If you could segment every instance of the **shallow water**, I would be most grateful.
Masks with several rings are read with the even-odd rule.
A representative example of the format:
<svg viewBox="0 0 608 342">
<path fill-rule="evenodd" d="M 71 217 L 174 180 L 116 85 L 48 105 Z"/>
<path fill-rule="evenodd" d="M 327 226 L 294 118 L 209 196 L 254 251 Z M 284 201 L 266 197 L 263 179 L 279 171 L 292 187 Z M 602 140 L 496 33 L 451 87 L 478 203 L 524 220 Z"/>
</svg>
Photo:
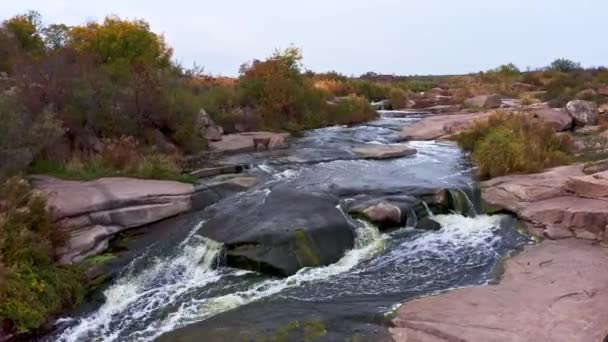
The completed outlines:
<svg viewBox="0 0 608 342">
<path fill-rule="evenodd" d="M 211 340 L 230 340 L 237 336 L 250 338 L 263 337 L 291 322 L 322 322 L 324 333 L 319 336 L 327 340 L 344 339 L 359 334 L 373 340 L 385 313 L 404 300 L 452 288 L 485 283 L 493 277 L 496 266 L 505 255 L 528 242 L 513 229 L 514 221 L 508 217 L 479 215 L 473 218 L 455 214 L 434 216 L 443 228 L 435 232 L 421 231 L 405 227 L 390 233 L 381 233 L 372 225 L 348 218 L 356 231 L 356 247 L 335 264 L 324 267 L 305 269 L 285 279 L 271 278 L 255 273 L 219 266 L 217 262 L 222 246 L 197 234 L 204 225 L 206 211 L 202 211 L 198 221 L 178 243 L 154 245 L 127 267 L 121 276 L 104 291 L 106 301 L 100 307 L 79 317 L 67 318 L 60 322 L 63 329 L 49 340 L 70 341 L 150 341 L 166 333 L 163 339 L 197 340 L 206 336 Z M 329 189 L 345 197 L 361 193 L 398 194 L 422 187 L 474 188 L 470 164 L 457 147 L 449 143 L 427 142 L 409 142 L 419 152 L 415 156 L 383 161 L 358 160 L 350 148 L 366 143 L 377 144 L 396 143 L 399 128 L 418 119 L 387 117 L 356 127 L 337 126 L 311 131 L 293 141 L 289 150 L 231 156 L 218 162 L 223 163 L 247 163 L 252 165 L 250 173 L 262 180 L 254 189 L 219 202 L 214 206 L 231 205 L 250 196 L 262 196 L 276 186 L 300 190 Z M 371 323 L 375 328 L 365 329 Z"/>
</svg>

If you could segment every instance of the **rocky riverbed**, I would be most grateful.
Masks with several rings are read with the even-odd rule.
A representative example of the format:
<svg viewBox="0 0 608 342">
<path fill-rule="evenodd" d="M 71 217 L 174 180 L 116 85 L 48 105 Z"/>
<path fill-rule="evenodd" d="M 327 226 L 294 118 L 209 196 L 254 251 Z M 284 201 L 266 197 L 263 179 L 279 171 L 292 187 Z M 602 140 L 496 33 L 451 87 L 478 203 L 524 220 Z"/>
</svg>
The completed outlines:
<svg viewBox="0 0 608 342">
<path fill-rule="evenodd" d="M 486 183 L 478 190 L 468 158 L 452 143 L 431 141 L 400 142 L 403 128 L 418 125 L 423 116 L 414 114 L 403 117 L 387 112 L 378 120 L 354 127 L 338 126 L 312 131 L 290 141 L 288 148 L 226 156 L 214 161 L 216 166 L 247 165 L 242 176 L 256 181 L 195 208 L 186 220 L 163 221 L 157 226 L 171 232 L 166 238 L 150 239 L 104 291 L 103 301 L 86 305 L 76 315 L 59 320 L 48 340 L 71 341 L 89 340 L 110 341 L 191 341 L 273 340 L 384 340 L 421 341 L 466 340 L 470 336 L 489 336 L 444 329 L 452 318 L 419 316 L 431 323 L 418 330 L 415 317 L 410 317 L 409 305 L 431 312 L 435 301 L 450 306 L 450 294 L 465 291 L 458 290 L 426 299 L 412 300 L 458 288 L 494 284 L 501 273 L 503 259 L 534 243 L 532 239 L 519 233 L 513 215 L 481 215 L 481 192 L 488 193 Z M 536 308 L 548 303 L 552 295 L 571 297 L 567 285 L 544 297 L 520 296 L 516 290 L 528 285 L 539 289 L 554 278 L 525 276 L 539 267 L 558 267 L 565 280 L 576 277 L 578 263 L 592 260 L 593 265 L 603 262 L 603 252 L 569 240 L 555 244 L 544 244 L 530 248 L 508 263 L 501 287 L 485 286 L 466 292 L 463 304 L 479 297 L 475 291 L 499 291 L 504 311 L 489 301 L 479 304 L 479 315 L 512 312 L 525 302 Z M 603 294 L 602 279 L 596 277 L 576 288 L 574 292 Z M 537 331 L 524 336 L 537 336 L 559 317 L 573 317 L 545 315 Z M 542 259 L 524 272 L 513 272 L 513 262 Z M 557 250 L 571 263 L 556 259 L 554 265 L 543 259 Z M 220 176 L 207 185 L 224 183 L 226 176 Z M 576 307 L 568 306 L 564 311 L 576 316 Z M 600 336 L 601 328 L 596 329 L 589 336 Z M 397 305 L 406 302 L 401 308 L 390 318 Z M 474 308 L 464 306 L 459 316 Z M 590 324 L 603 318 L 600 311 Z M 526 320 L 510 320 L 516 326 Z M 525 220 L 520 211 L 511 210 Z"/>
</svg>

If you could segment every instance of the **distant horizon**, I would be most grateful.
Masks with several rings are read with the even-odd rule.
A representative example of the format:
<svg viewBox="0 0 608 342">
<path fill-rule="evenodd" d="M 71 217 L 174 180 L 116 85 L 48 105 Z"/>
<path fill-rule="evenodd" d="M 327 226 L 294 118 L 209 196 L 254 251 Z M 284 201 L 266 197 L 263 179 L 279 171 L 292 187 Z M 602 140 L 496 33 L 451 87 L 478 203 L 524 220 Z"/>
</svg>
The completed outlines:
<svg viewBox="0 0 608 342">
<path fill-rule="evenodd" d="M 519 0 L 497 4 L 480 0 L 462 0 L 458 4 L 435 0 L 413 0 L 404 5 L 396 0 L 380 0 L 376 2 L 338 0 L 331 2 L 313 0 L 298 4 L 269 0 L 259 3 L 230 0 L 219 3 L 202 3 L 189 0 L 174 0 L 170 6 L 138 0 L 108 0 L 102 3 L 84 3 L 72 0 L 24 0 L 4 5 L 0 12 L 2 20 L 33 10 L 41 13 L 44 24 L 59 23 L 78 25 L 90 21 L 100 21 L 108 15 L 117 15 L 123 18 L 147 20 L 155 32 L 163 35 L 174 51 L 174 59 L 186 69 L 196 64 L 203 67 L 205 72 L 217 76 L 237 77 L 240 64 L 268 57 L 274 50 L 294 46 L 303 50 L 305 68 L 318 73 L 334 71 L 347 76 L 358 76 L 371 71 L 382 75 L 425 76 L 462 75 L 489 70 L 504 64 L 513 63 L 521 70 L 543 68 L 558 58 L 566 58 L 580 63 L 584 67 L 598 67 L 608 64 L 608 45 L 603 44 L 603 15 L 608 12 L 608 3 L 598 0 L 585 0 L 558 5 L 548 0 L 527 1 Z"/>
</svg>

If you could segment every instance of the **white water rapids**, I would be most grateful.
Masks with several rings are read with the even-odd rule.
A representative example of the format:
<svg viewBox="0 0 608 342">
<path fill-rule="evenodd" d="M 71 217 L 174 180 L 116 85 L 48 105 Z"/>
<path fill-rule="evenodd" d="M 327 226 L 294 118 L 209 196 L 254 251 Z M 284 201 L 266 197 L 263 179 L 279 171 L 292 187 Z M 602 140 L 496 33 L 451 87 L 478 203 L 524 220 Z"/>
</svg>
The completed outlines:
<svg viewBox="0 0 608 342">
<path fill-rule="evenodd" d="M 349 271 L 362 262 L 380 254 L 391 235 L 382 234 L 372 225 L 359 221 L 356 237 L 355 247 L 336 263 L 325 267 L 303 269 L 295 275 L 282 279 L 267 279 L 251 284 L 246 288 L 215 296 L 209 296 L 205 288 L 229 277 L 240 278 L 251 276 L 251 272 L 214 267 L 222 248 L 220 244 L 195 234 L 204 222 L 196 226 L 180 245 L 175 256 L 155 259 L 150 266 L 135 274 L 127 273 L 104 292 L 106 302 L 94 312 L 76 321 L 59 336 L 58 340 L 66 342 L 79 341 L 150 341 L 164 333 L 213 316 L 226 311 L 307 283 L 321 281 Z M 444 227 L 439 231 L 425 233 L 402 251 L 412 257 L 422 256 L 426 253 L 450 253 L 450 246 L 474 245 L 481 249 L 492 244 L 492 239 L 499 238 L 492 232 L 499 228 L 500 216 L 480 216 L 470 219 L 459 215 L 441 215 L 434 217 Z M 388 262 L 393 254 L 389 252 L 386 256 Z"/>
</svg>

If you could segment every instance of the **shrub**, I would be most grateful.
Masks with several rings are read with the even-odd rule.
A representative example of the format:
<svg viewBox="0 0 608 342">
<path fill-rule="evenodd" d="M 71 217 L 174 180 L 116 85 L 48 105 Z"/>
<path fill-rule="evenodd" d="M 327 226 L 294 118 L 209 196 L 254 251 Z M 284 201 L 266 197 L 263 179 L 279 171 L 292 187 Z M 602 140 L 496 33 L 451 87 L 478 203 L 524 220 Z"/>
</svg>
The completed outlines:
<svg viewBox="0 0 608 342">
<path fill-rule="evenodd" d="M 541 102 L 531 94 L 529 93 L 522 93 L 519 98 L 521 102 L 522 105 L 530 105 L 535 104 Z"/>
<path fill-rule="evenodd" d="M 54 254 L 56 249 L 64 244 L 65 237 L 54 225 L 51 215 L 46 208 L 46 203 L 43 197 L 34 192 L 26 181 L 16 178 L 10 178 L 0 188 L 0 268 L 3 278 L 0 282 L 0 319 L 8 324 L 15 331 L 21 333 L 40 327 L 53 315 L 60 313 L 62 309 L 80 302 L 85 294 L 80 272 L 76 268 L 56 265 Z"/>
<path fill-rule="evenodd" d="M 376 112 L 370 105 L 365 97 L 354 95 L 350 95 L 347 97 L 341 98 L 335 106 L 330 107 L 327 117 L 324 121 L 318 123 L 313 127 L 308 128 L 315 128 L 323 125 L 334 124 L 349 124 L 367 121 L 372 119 L 376 116 Z"/>
<path fill-rule="evenodd" d="M 55 113 L 46 108 L 40 115 L 30 115 L 22 109 L 12 98 L 0 98 L 0 182 L 6 177 L 20 172 L 25 170 L 34 158 L 41 154 L 45 148 L 54 142 L 63 135 L 64 131 L 60 121 L 56 118 Z"/>
<path fill-rule="evenodd" d="M 582 69 L 580 63 L 567 59 L 563 58 L 560 58 L 555 60 L 550 64 L 549 69 L 551 70 L 563 72 L 569 72 Z"/>
<path fill-rule="evenodd" d="M 393 109 L 403 109 L 407 107 L 408 95 L 406 91 L 402 89 L 398 88 L 394 88 L 390 90 L 389 95 L 389 99 Z"/>
<path fill-rule="evenodd" d="M 37 160 L 28 171 L 34 174 L 47 174 L 58 178 L 80 180 L 91 180 L 102 177 L 114 177 L 119 176 L 149 179 L 174 180 L 185 182 L 194 182 L 191 177 L 181 174 L 181 159 L 179 155 L 172 155 L 160 153 L 143 146 L 133 137 L 125 136 L 119 138 L 103 140 L 103 149 L 98 153 L 87 154 L 83 153 L 74 154 L 66 163 L 48 160 Z"/>
<path fill-rule="evenodd" d="M 470 130 L 459 134 L 456 139 L 462 148 L 471 152 L 472 161 L 479 167 L 480 177 L 489 178 L 514 173 L 521 173 L 538 172 L 545 168 L 567 163 L 571 161 L 571 142 L 569 136 L 558 136 L 547 123 L 536 120 L 529 115 L 509 114 L 499 112 L 489 117 L 487 121 L 479 121 L 473 124 Z"/>
</svg>

